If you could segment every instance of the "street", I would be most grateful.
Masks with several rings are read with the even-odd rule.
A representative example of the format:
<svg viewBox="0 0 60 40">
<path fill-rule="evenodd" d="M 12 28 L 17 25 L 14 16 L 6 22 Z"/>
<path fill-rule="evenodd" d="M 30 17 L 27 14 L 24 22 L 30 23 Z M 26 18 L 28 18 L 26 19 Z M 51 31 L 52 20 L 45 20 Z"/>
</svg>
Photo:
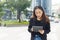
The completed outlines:
<svg viewBox="0 0 60 40">
<path fill-rule="evenodd" d="M 30 40 L 30 34 L 27 30 L 28 26 L 16 27 L 2 27 L 4 26 L 0 27 L 0 40 Z M 58 23 L 51 22 L 51 32 L 48 34 L 47 39 L 50 40 L 60 40 L 59 36 L 60 38 L 60 26 L 59 28 L 60 22 Z"/>
</svg>

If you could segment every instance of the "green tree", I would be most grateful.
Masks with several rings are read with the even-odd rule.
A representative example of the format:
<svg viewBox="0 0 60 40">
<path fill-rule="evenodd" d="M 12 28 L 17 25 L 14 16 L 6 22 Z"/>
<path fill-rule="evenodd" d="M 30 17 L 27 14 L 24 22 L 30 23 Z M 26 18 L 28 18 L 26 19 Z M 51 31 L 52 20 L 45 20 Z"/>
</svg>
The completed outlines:
<svg viewBox="0 0 60 40">
<path fill-rule="evenodd" d="M 3 8 L 2 10 L 3 6 L 2 2 L 0 2 L 0 19 L 1 21 L 1 17 L 4 15 Z"/>
<path fill-rule="evenodd" d="M 13 7 L 17 10 L 17 18 L 19 21 L 20 23 L 20 17 L 21 11 L 23 11 L 28 7 L 30 6 L 30 2 L 32 1 L 26 0 L 6 0 L 7 6 L 8 7 L 10 8 Z"/>
<path fill-rule="evenodd" d="M 3 8 L 2 10 L 3 6 L 3 4 L 4 3 L 0 2 L 0 23 L 2 20 L 2 16 L 4 15 Z M 1 26 L 1 22 L 0 24 Z"/>
</svg>

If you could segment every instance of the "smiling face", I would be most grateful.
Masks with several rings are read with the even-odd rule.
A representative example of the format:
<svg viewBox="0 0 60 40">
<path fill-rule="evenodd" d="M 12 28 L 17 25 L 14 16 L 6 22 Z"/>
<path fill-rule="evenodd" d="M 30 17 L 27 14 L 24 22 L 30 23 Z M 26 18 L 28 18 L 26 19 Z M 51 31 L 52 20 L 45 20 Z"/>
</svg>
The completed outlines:
<svg viewBox="0 0 60 40">
<path fill-rule="evenodd" d="M 35 16 L 36 14 L 37 18 L 41 18 L 41 17 L 43 13 L 44 12 L 40 9 L 38 7 L 35 11 Z"/>
</svg>

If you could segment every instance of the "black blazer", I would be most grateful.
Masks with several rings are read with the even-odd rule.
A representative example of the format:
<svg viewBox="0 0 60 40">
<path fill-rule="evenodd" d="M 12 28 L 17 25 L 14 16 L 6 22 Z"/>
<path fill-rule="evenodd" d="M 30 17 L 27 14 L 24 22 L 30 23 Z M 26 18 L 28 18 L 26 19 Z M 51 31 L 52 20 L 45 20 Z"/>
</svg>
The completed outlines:
<svg viewBox="0 0 60 40">
<path fill-rule="evenodd" d="M 46 22 L 41 21 L 43 20 L 39 21 L 37 19 L 31 18 L 29 22 L 28 30 L 31 34 L 31 40 L 34 40 L 34 38 L 36 34 L 40 36 L 42 40 L 47 40 L 47 36 L 46 33 L 47 35 L 50 31 L 50 23 Z M 33 32 L 35 31 L 32 32 L 31 30 L 32 26 L 43 26 L 44 32 L 44 34 L 43 35 L 38 32 Z"/>
</svg>

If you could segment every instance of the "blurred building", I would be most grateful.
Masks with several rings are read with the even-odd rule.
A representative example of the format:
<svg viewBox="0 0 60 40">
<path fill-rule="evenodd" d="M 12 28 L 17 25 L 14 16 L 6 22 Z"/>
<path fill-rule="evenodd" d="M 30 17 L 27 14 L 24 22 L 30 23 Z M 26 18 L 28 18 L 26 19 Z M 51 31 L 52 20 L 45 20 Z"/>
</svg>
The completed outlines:
<svg viewBox="0 0 60 40">
<path fill-rule="evenodd" d="M 52 15 L 51 11 L 52 1 L 50 0 L 41 0 L 41 5 L 44 9 L 46 13 L 46 15 Z"/>
<path fill-rule="evenodd" d="M 52 15 L 51 10 L 51 5 L 52 7 L 51 0 L 32 0 L 30 8 L 29 12 L 30 10 L 30 15 L 32 10 L 33 12 L 34 7 L 37 6 L 42 6 L 45 11 L 46 15 L 52 16 L 50 15 Z"/>
<path fill-rule="evenodd" d="M 41 0 L 32 0 L 31 7 L 32 11 L 36 5 L 37 6 L 41 5 Z"/>
</svg>

